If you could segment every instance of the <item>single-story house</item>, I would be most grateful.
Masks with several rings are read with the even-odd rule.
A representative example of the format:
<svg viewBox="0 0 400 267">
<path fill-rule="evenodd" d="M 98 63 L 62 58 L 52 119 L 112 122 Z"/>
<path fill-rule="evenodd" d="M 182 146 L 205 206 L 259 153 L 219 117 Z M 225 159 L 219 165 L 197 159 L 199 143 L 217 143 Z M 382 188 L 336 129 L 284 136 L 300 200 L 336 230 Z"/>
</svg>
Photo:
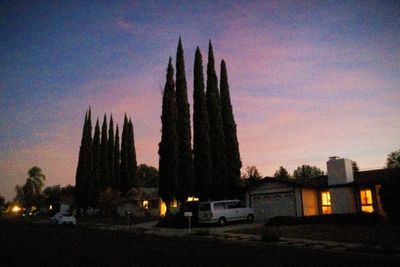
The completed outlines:
<svg viewBox="0 0 400 267">
<path fill-rule="evenodd" d="M 353 175 L 352 165 L 352 161 L 348 159 L 336 157 L 331 157 L 327 163 L 327 175 L 314 178 L 306 182 L 299 183 L 293 180 L 284 180 L 268 177 L 262 179 L 256 184 L 250 187 L 246 192 L 246 202 L 255 210 L 255 216 L 257 220 L 267 220 L 272 217 L 277 216 L 307 216 L 323 214 L 339 214 L 363 212 L 385 214 L 382 208 L 379 192 L 382 182 L 387 177 L 396 177 L 400 179 L 400 169 L 382 169 L 366 171 L 359 171 Z"/>
<path fill-rule="evenodd" d="M 130 190 L 125 198 L 121 200 L 121 202 L 117 208 L 117 212 L 119 216 L 126 216 L 128 213 L 135 217 L 140 217 L 148 215 L 155 217 L 164 216 L 166 212 L 166 206 L 165 204 L 158 195 L 158 187 L 135 187 Z M 172 211 L 178 210 L 178 206 L 176 201 L 174 200 L 171 206 Z"/>
</svg>

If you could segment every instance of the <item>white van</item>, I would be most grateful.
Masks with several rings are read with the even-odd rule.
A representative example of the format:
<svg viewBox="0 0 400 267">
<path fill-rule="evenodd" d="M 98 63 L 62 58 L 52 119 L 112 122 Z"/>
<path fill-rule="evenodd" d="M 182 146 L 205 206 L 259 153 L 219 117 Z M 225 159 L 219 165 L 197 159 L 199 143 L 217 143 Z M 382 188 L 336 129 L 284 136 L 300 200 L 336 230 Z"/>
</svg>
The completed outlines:
<svg viewBox="0 0 400 267">
<path fill-rule="evenodd" d="M 239 200 L 220 200 L 222 201 L 204 202 L 200 202 L 198 209 L 198 223 L 217 223 L 221 226 L 223 226 L 229 221 L 247 220 L 250 223 L 254 221 L 254 212 L 252 208 L 248 208 L 244 203 Z"/>
</svg>

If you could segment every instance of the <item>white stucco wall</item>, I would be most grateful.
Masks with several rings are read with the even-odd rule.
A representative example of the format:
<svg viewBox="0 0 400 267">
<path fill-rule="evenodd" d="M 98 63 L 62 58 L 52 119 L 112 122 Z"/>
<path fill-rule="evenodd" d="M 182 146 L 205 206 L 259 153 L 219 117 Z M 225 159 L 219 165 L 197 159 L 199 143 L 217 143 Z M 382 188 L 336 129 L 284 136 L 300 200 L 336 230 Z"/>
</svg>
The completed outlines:
<svg viewBox="0 0 400 267">
<path fill-rule="evenodd" d="M 296 187 L 294 190 L 295 194 L 295 202 L 296 208 L 295 206 L 296 212 L 296 216 L 299 217 L 304 215 L 303 212 L 303 205 L 302 200 L 303 202 L 301 189 L 300 187 Z"/>
<path fill-rule="evenodd" d="M 328 181 L 328 185 L 333 185 L 350 183 L 354 180 L 353 175 L 352 166 L 352 162 L 350 159 L 340 158 L 331 158 L 327 163 Z"/>
<path fill-rule="evenodd" d="M 353 189 L 348 187 L 339 187 L 337 188 L 330 188 L 331 203 L 332 211 L 333 214 L 337 214 L 354 213 L 356 212 L 356 206 L 355 199 L 353 191 Z"/>
</svg>

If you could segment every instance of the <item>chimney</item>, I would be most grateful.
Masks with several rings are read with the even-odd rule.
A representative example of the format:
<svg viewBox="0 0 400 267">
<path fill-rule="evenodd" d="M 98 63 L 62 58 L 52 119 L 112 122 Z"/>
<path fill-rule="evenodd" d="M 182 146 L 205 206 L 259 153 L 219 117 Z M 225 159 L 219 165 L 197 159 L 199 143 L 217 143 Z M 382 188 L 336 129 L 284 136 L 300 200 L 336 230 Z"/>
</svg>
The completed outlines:
<svg viewBox="0 0 400 267">
<path fill-rule="evenodd" d="M 335 156 L 329 158 L 327 165 L 328 181 L 328 185 L 346 184 L 354 181 L 353 174 L 352 165 L 352 161 L 349 159 L 342 158 Z"/>
</svg>

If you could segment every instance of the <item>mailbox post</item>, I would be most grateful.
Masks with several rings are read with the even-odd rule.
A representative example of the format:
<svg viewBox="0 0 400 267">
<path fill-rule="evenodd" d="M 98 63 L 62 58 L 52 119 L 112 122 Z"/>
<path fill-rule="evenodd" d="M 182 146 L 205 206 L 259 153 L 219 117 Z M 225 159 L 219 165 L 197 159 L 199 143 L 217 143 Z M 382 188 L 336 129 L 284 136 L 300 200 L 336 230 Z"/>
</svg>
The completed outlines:
<svg viewBox="0 0 400 267">
<path fill-rule="evenodd" d="M 189 222 L 189 226 L 188 231 L 190 235 L 191 232 L 191 218 L 193 215 L 193 213 L 191 212 L 184 212 L 184 216 L 187 217 L 188 217 Z"/>
</svg>

